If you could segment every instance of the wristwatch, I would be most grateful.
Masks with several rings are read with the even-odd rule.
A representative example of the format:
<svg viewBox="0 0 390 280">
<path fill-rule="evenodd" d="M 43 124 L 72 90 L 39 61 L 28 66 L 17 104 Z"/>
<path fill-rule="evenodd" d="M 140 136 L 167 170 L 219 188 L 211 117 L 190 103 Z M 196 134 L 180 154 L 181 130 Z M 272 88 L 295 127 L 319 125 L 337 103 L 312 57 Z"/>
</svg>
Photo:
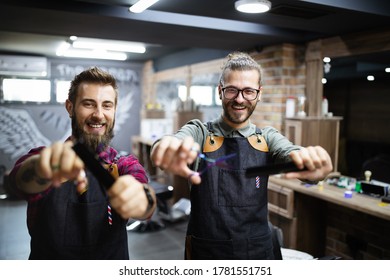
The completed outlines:
<svg viewBox="0 0 390 280">
<path fill-rule="evenodd" d="M 146 211 L 147 212 L 151 209 L 153 208 L 154 202 L 153 198 L 151 194 L 149 185 L 145 184 L 143 184 L 143 188 L 145 192 L 148 202 L 148 205 Z"/>
</svg>

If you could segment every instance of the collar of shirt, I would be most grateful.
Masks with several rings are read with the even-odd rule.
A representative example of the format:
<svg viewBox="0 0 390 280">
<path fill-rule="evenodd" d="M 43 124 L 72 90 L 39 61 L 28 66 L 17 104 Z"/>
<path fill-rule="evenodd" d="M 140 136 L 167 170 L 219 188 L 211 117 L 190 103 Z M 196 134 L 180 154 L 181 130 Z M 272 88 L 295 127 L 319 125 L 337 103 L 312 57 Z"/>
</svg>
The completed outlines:
<svg viewBox="0 0 390 280">
<path fill-rule="evenodd" d="M 116 163 L 117 161 L 117 156 L 118 152 L 113 148 L 109 146 L 105 147 L 105 148 L 102 146 L 98 146 L 97 151 L 99 159 L 102 163 L 109 164 Z M 72 136 L 70 136 L 65 140 L 67 141 L 72 139 Z"/>
<path fill-rule="evenodd" d="M 256 126 L 249 121 L 248 125 L 244 127 L 237 130 L 231 127 L 226 123 L 224 121 L 221 115 L 219 118 L 215 120 L 212 124 L 212 128 L 216 135 L 221 135 L 228 138 L 231 137 L 248 137 L 256 133 Z"/>
<path fill-rule="evenodd" d="M 99 152 L 99 160 L 107 164 L 117 163 L 117 151 L 113 148 L 109 146 L 104 149 L 104 150 Z"/>
</svg>

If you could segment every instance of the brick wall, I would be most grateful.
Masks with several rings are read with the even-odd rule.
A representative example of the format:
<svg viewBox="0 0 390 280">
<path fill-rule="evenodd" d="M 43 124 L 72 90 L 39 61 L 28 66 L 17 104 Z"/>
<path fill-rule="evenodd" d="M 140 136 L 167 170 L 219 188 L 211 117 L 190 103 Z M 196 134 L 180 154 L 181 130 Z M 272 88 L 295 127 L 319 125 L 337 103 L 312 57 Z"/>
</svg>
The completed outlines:
<svg viewBox="0 0 390 280">
<path fill-rule="evenodd" d="M 390 222 L 376 217 L 348 209 L 328 202 L 327 211 L 326 246 L 325 255 L 336 255 L 346 259 L 360 259 L 367 260 L 390 259 Z"/>
<path fill-rule="evenodd" d="M 257 107 L 253 115 L 252 120 L 258 127 L 272 126 L 284 133 L 284 128 L 285 106 L 286 98 L 290 96 L 297 97 L 300 95 L 305 95 L 305 76 L 304 49 L 300 46 L 289 44 L 284 44 L 265 48 L 261 53 L 251 54 L 255 59 L 263 68 L 263 90 L 262 101 Z"/>
</svg>

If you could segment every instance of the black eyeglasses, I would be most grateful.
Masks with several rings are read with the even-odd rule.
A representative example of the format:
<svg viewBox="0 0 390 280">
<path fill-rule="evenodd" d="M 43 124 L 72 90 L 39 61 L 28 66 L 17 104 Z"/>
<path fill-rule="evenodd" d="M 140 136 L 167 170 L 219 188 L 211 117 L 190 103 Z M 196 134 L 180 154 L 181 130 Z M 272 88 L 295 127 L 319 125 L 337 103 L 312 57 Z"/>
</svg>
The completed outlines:
<svg viewBox="0 0 390 280">
<path fill-rule="evenodd" d="M 260 91 L 260 89 L 256 89 L 250 88 L 239 89 L 235 87 L 229 86 L 230 87 L 225 87 L 221 89 L 223 93 L 223 96 L 227 99 L 232 100 L 236 98 L 241 91 L 242 93 L 242 95 L 244 99 L 248 101 L 252 101 L 256 99 L 257 98 Z"/>
</svg>

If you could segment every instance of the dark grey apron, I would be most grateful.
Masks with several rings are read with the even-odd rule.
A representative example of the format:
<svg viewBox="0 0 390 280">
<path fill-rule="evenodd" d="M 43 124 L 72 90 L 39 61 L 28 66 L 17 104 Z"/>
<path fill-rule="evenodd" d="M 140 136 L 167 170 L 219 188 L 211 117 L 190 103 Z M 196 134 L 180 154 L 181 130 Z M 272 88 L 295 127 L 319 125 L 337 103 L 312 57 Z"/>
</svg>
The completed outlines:
<svg viewBox="0 0 390 280">
<path fill-rule="evenodd" d="M 53 259 L 129 259 L 126 225 L 126 221 L 121 218 L 113 209 L 111 210 L 112 224 L 109 223 L 108 199 L 104 189 L 91 174 L 87 171 L 89 183 L 88 191 L 81 196 L 76 192 L 76 188 L 73 182 L 66 182 L 59 188 L 53 189 L 48 195 L 37 202 L 41 204 L 34 226 L 30 231 L 31 239 L 31 251 L 29 259 L 42 259 L 46 260 Z"/>
<path fill-rule="evenodd" d="M 198 185 L 193 185 L 191 189 L 191 213 L 187 233 L 185 259 L 274 259 L 271 235 L 268 224 L 267 191 L 268 176 L 253 178 L 245 178 L 245 168 L 269 163 L 268 147 L 259 129 L 256 135 L 246 138 L 241 137 L 231 138 L 215 137 L 211 132 L 206 141 L 203 150 L 207 157 L 215 159 L 236 152 L 236 157 L 227 161 L 231 168 L 211 167 L 202 176 L 202 183 Z M 203 161 L 199 165 L 199 170 L 203 169 L 207 163 Z"/>
</svg>

